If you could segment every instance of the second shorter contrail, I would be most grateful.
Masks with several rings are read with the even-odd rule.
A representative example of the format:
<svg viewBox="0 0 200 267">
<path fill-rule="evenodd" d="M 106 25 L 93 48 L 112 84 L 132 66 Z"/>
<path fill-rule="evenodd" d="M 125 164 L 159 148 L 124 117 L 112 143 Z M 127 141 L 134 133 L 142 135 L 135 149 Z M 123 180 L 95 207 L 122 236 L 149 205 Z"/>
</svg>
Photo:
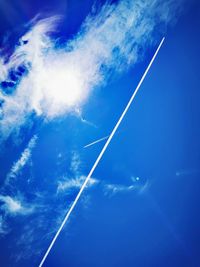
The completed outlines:
<svg viewBox="0 0 200 267">
<path fill-rule="evenodd" d="M 112 131 L 109 137 L 100 153 L 93 166 L 83 184 L 80 190 L 71 206 L 66 215 L 62 223 L 54 237 L 45 254 L 42 259 L 41 264 L 40 262 L 39 267 L 42 267 L 45 261 L 55 242 L 60 233 L 70 216 L 70 215 L 75 207 L 82 193 L 86 187 L 88 182 L 106 150 L 111 141 L 119 126 L 127 112 L 135 97 L 138 91 L 153 63 L 163 43 L 165 38 L 163 38 L 160 43 L 155 53 L 150 62 L 134 92 L 131 97 L 128 103 L 120 117 Z"/>
<path fill-rule="evenodd" d="M 100 142 L 109 138 L 109 134 L 108 136 L 106 136 L 93 142 L 89 144 L 84 146 L 84 148 L 87 148 L 91 146 Z"/>
</svg>

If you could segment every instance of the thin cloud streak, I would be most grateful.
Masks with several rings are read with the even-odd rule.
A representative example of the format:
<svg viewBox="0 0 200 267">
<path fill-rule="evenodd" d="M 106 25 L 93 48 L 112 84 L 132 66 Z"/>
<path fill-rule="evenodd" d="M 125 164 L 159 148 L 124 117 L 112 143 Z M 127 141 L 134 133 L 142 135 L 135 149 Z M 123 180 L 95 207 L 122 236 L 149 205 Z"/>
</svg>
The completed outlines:
<svg viewBox="0 0 200 267">
<path fill-rule="evenodd" d="M 89 143 L 89 144 L 84 146 L 83 148 L 87 148 L 96 144 L 109 138 L 109 134 L 108 136 L 106 136 L 91 143 Z"/>
<path fill-rule="evenodd" d="M 13 165 L 10 171 L 7 176 L 5 184 L 9 184 L 10 180 L 16 177 L 23 168 L 26 165 L 30 158 L 32 154 L 32 151 L 36 144 L 37 138 L 39 138 L 35 135 L 34 135 L 29 142 L 27 146 L 22 153 L 20 157 Z"/>
<path fill-rule="evenodd" d="M 57 194 L 62 193 L 69 194 L 73 192 L 75 190 L 73 189 L 77 189 L 81 188 L 82 185 L 86 178 L 86 176 L 81 173 L 80 168 L 82 163 L 80 157 L 79 153 L 76 151 L 72 151 L 71 156 L 71 160 L 70 167 L 71 175 L 69 174 L 64 175 L 58 180 L 57 189 Z M 91 178 L 89 184 L 88 182 L 88 187 L 97 184 L 99 181 L 97 179 L 93 178 Z"/>
</svg>

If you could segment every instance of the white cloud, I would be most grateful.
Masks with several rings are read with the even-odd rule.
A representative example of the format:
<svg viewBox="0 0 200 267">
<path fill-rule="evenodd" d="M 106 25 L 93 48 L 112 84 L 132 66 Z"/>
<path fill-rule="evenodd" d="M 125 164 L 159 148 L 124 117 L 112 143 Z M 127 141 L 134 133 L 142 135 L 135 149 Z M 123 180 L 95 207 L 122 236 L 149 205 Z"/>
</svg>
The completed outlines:
<svg viewBox="0 0 200 267">
<path fill-rule="evenodd" d="M 132 176 L 131 179 L 131 183 L 130 185 L 116 184 L 107 183 L 103 183 L 104 194 L 107 195 L 112 196 L 119 193 L 125 193 L 129 192 L 134 191 L 140 194 L 140 193 L 144 193 L 149 187 L 149 180 L 147 180 L 144 182 L 140 181 L 142 180 L 140 177 L 136 176 Z"/>
<path fill-rule="evenodd" d="M 73 151 L 72 154 L 72 158 L 71 162 L 70 169 L 73 173 L 77 174 L 78 171 L 80 166 L 81 162 L 79 155 L 76 151 Z"/>
<path fill-rule="evenodd" d="M 22 169 L 27 163 L 29 161 L 32 154 L 32 151 L 36 144 L 37 138 L 37 137 L 38 136 L 34 135 L 29 142 L 27 146 L 22 153 L 20 157 L 13 165 L 8 175 L 7 174 L 6 184 L 8 184 L 11 178 L 13 178 L 17 176 Z"/>
<path fill-rule="evenodd" d="M 4 235 L 7 233 L 7 229 L 8 230 L 4 220 L 3 216 L 0 216 L 0 235 Z"/>
<path fill-rule="evenodd" d="M 96 144 L 105 140 L 109 138 L 109 134 L 108 136 L 103 137 L 92 142 L 84 146 L 83 148 L 87 148 Z"/>
<path fill-rule="evenodd" d="M 77 188 L 81 188 L 86 178 L 86 176 L 82 175 L 76 178 L 66 178 L 61 181 L 58 182 L 57 190 L 58 194 L 60 192 L 71 192 L 71 190 L 73 190 Z M 89 183 L 88 181 L 87 187 L 89 187 L 94 185 L 98 183 L 98 182 L 99 181 L 94 178 L 90 178 Z"/>
<path fill-rule="evenodd" d="M 126 186 L 118 184 L 106 184 L 105 183 L 104 188 L 105 195 L 111 194 L 112 195 L 116 195 L 114 194 L 128 192 L 134 190 L 135 190 L 135 186 L 134 185 Z"/>
<path fill-rule="evenodd" d="M 3 209 L 9 211 L 7 212 L 14 213 L 19 212 L 22 208 L 20 202 L 16 200 L 14 200 L 9 196 L 0 196 L 0 201 L 4 202 L 4 204 Z"/>
<path fill-rule="evenodd" d="M 81 159 L 79 153 L 76 151 L 72 151 L 71 158 L 70 166 L 70 170 L 72 174 L 69 176 L 70 175 L 65 175 L 58 181 L 57 188 L 57 193 L 65 192 L 66 193 L 71 193 L 74 189 L 81 188 L 86 178 L 86 176 L 82 174 L 81 173 L 81 168 L 80 170 L 81 164 Z M 91 177 L 87 185 L 87 187 L 89 187 L 99 182 L 98 181 L 96 179 Z"/>
<path fill-rule="evenodd" d="M 5 213 L 11 215 L 21 214 L 22 215 L 30 214 L 33 210 L 33 208 L 29 207 L 26 206 L 21 199 L 13 198 L 7 195 L 7 196 L 0 195 L 0 202 L 4 203 L 3 204 L 1 207 L 1 210 L 4 210 Z"/>
<path fill-rule="evenodd" d="M 169 0 L 165 1 L 155 0 L 144 1 L 138 0 L 134 1 L 128 0 L 123 0 L 116 4 L 105 4 L 101 9 L 99 13 L 90 15 L 86 20 L 78 33 L 73 40 L 67 42 L 58 47 L 58 42 L 50 38 L 50 33 L 55 30 L 55 25 L 59 19 L 55 17 L 41 20 L 33 25 L 30 29 L 28 33 L 23 36 L 20 41 L 21 43 L 10 58 L 9 62 L 4 64 L 2 57 L 0 60 L 0 80 L 5 80 L 8 76 L 10 69 L 18 70 L 18 66 L 23 65 L 27 67 L 27 72 L 22 79 L 15 83 L 15 89 L 14 93 L 8 95 L 3 92 L 3 87 L 0 93 L 0 98 L 4 102 L 1 109 L 2 119 L 0 128 L 5 139 L 12 131 L 13 127 L 17 128 L 24 123 L 31 112 L 35 112 L 39 116 L 43 116 L 50 119 L 81 109 L 82 104 L 86 101 L 91 92 L 95 86 L 105 83 L 110 69 L 120 71 L 141 59 L 144 49 L 152 43 L 157 25 L 166 25 L 174 17 L 174 13 L 182 0 L 176 1 Z"/>
</svg>

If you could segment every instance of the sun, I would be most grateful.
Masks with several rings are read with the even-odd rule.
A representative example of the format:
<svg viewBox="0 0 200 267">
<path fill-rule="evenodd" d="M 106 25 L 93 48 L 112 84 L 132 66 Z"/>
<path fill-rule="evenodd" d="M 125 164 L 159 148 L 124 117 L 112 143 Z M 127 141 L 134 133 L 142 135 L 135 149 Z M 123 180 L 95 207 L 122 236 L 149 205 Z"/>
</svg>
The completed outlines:
<svg viewBox="0 0 200 267">
<path fill-rule="evenodd" d="M 60 115 L 62 115 L 66 112 L 74 109 L 78 107 L 83 101 L 86 97 L 86 91 L 84 87 L 83 80 L 81 77 L 80 73 L 76 70 L 72 68 L 58 67 L 53 66 L 48 68 L 44 68 L 42 72 L 39 73 L 38 85 L 39 85 L 42 97 L 41 105 L 46 112 L 49 117 Z"/>
<path fill-rule="evenodd" d="M 82 85 L 80 80 L 79 77 L 77 77 L 76 73 L 72 71 L 59 70 L 57 71 L 50 71 L 49 73 L 49 77 L 48 81 L 46 85 L 48 91 L 49 97 L 56 104 L 65 105 L 70 107 L 75 105 L 80 101 L 81 97 L 81 91 Z"/>
</svg>

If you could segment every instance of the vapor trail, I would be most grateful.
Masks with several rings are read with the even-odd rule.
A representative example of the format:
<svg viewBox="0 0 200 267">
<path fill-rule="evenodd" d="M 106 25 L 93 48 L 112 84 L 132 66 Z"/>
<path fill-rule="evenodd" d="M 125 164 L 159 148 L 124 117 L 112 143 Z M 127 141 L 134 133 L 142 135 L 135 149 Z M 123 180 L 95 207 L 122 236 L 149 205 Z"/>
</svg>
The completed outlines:
<svg viewBox="0 0 200 267">
<path fill-rule="evenodd" d="M 163 43 L 165 38 L 163 38 L 160 43 L 146 70 L 145 71 L 140 81 L 130 99 L 128 103 L 111 133 L 108 139 L 100 153 L 93 166 L 83 184 L 73 203 L 70 208 L 65 217 L 62 223 L 54 237 L 49 246 L 38 267 L 42 267 L 55 242 L 61 231 L 69 218 L 79 199 L 87 184 L 98 164 L 111 141 L 119 126 L 127 112 L 135 97 L 138 91 L 153 63 Z"/>
<path fill-rule="evenodd" d="M 109 138 L 109 134 L 108 136 L 106 136 L 93 142 L 89 144 L 84 146 L 84 148 L 87 148 L 91 146 L 100 142 Z"/>
</svg>

